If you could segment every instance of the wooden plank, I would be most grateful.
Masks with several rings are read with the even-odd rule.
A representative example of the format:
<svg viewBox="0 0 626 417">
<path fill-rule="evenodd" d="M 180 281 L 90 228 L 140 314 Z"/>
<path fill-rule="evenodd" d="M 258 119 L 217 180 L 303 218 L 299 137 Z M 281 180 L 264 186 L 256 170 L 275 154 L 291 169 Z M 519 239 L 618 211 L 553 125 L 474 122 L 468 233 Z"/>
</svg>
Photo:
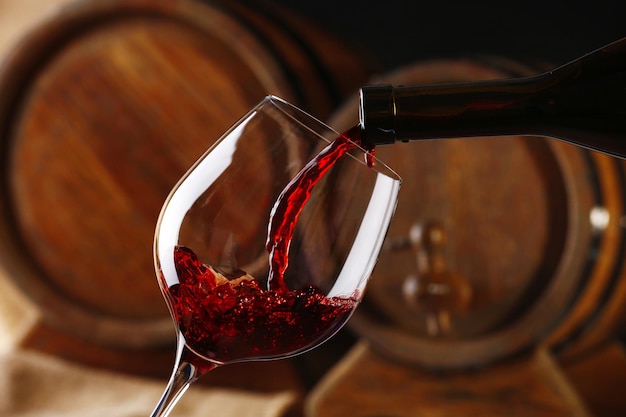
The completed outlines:
<svg viewBox="0 0 626 417">
<path fill-rule="evenodd" d="M 586 417 L 590 416 L 553 359 L 548 353 L 541 351 L 524 359 L 479 370 L 455 373 L 434 373 L 391 362 L 377 355 L 364 343 L 359 343 L 320 383 L 311 393 L 305 406 L 305 416 L 310 417 L 381 417 L 385 416 L 402 417 L 441 417 L 454 416 L 473 417 L 496 416 L 519 417 Z"/>
<path fill-rule="evenodd" d="M 611 417 L 626 416 L 626 360 L 626 350 L 622 344 L 615 342 L 605 347 L 594 354 L 574 363 L 563 365 L 563 372 L 595 417 Z"/>
</svg>

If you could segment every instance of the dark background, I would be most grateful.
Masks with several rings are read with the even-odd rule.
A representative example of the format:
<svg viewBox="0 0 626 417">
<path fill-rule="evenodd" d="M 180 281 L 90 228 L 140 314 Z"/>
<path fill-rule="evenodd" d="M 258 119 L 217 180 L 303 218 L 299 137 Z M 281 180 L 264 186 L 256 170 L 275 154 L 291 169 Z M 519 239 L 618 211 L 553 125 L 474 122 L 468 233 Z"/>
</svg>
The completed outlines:
<svg viewBox="0 0 626 417">
<path fill-rule="evenodd" d="M 366 51 L 383 69 L 391 69 L 423 59 L 470 57 L 480 55 L 495 55 L 528 63 L 564 63 L 613 41 L 626 36 L 626 1 L 610 0 L 580 1 L 506 1 L 396 0 L 372 1 L 344 0 L 326 1 L 304 0 L 273 0 L 273 2 L 288 7 L 343 38 L 356 47 Z"/>
</svg>

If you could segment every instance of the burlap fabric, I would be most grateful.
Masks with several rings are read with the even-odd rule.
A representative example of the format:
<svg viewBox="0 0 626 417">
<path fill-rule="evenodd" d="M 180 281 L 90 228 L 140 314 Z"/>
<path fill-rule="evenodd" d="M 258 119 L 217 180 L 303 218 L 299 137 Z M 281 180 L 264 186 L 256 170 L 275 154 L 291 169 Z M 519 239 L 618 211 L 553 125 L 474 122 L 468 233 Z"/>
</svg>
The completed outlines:
<svg viewBox="0 0 626 417">
<path fill-rule="evenodd" d="M 95 370 L 70 363 L 40 353 L 17 350 L 0 356 L 0 416 L 7 417 L 148 417 L 164 389 L 164 383 Z M 201 417 L 274 417 L 283 415 L 293 402 L 294 396 L 288 392 L 268 394 L 262 394 L 229 390 L 201 388 L 192 386 L 177 405 L 171 416 Z"/>
</svg>

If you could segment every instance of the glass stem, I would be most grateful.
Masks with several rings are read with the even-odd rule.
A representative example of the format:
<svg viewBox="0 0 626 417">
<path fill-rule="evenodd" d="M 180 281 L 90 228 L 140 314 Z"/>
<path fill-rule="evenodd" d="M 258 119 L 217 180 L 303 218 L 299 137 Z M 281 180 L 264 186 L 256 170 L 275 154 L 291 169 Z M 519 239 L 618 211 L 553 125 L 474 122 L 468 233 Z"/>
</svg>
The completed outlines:
<svg viewBox="0 0 626 417">
<path fill-rule="evenodd" d="M 187 347 L 183 336 L 179 334 L 177 342 L 177 346 L 176 357 L 173 372 L 161 397 L 150 417 L 167 417 L 173 409 L 176 404 L 193 382 L 203 375 L 216 367 L 217 365 L 206 362 L 199 366 L 196 362 L 205 360 L 200 359 L 191 351 Z"/>
</svg>

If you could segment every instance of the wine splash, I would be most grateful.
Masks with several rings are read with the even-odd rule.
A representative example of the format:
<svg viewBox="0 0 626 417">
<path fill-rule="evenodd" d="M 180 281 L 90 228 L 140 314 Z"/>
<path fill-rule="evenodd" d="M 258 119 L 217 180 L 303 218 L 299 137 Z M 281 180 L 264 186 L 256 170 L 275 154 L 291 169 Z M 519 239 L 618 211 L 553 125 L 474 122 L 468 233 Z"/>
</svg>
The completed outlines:
<svg viewBox="0 0 626 417">
<path fill-rule="evenodd" d="M 198 354 L 219 363 L 232 362 L 245 359 L 282 357 L 306 350 L 336 331 L 348 318 L 357 302 L 357 297 L 344 298 L 336 297 L 327 298 L 321 291 L 310 285 L 297 290 L 264 290 L 252 276 L 246 275 L 229 280 L 210 267 L 201 263 L 190 249 L 178 246 L 175 251 L 175 260 L 181 283 L 170 288 L 170 295 L 173 302 L 173 308 L 181 331 L 185 336 L 188 346 Z"/>
</svg>

